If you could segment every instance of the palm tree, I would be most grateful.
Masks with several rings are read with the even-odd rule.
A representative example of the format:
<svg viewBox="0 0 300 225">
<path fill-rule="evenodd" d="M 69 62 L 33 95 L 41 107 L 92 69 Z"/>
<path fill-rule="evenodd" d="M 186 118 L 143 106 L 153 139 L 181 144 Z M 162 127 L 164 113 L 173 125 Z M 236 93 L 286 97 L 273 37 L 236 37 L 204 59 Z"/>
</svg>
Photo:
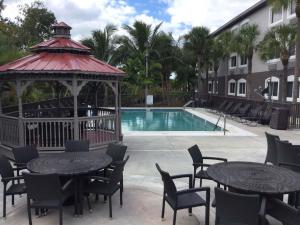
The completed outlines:
<svg viewBox="0 0 300 225">
<path fill-rule="evenodd" d="M 148 93 L 149 85 L 150 81 L 146 81 L 149 79 L 149 63 L 151 58 L 153 54 L 157 54 L 155 47 L 155 43 L 158 36 L 160 27 L 161 27 L 162 23 L 158 24 L 152 30 L 152 25 L 149 25 L 141 21 L 135 21 L 132 26 L 127 25 L 123 25 L 123 29 L 127 32 L 128 36 L 124 35 L 119 40 L 120 46 L 118 50 L 119 54 L 119 57 L 127 58 L 130 57 L 138 57 L 141 61 L 145 62 L 145 104 Z"/>
<path fill-rule="evenodd" d="M 222 33 L 221 33 L 219 37 L 218 38 L 222 47 L 223 51 L 223 60 L 227 62 L 230 55 L 233 51 L 234 36 L 233 32 L 229 31 L 227 31 Z M 225 73 L 225 96 L 228 92 L 228 73 Z"/>
<path fill-rule="evenodd" d="M 282 74 L 280 83 L 281 85 L 281 102 L 286 101 L 287 89 L 287 85 L 288 67 L 290 56 L 290 49 L 295 46 L 296 31 L 292 25 L 281 25 L 271 29 L 265 36 L 263 40 L 259 44 L 258 48 L 261 58 L 264 60 L 272 59 L 275 55 L 279 53 L 282 64 L 284 69 Z"/>
<path fill-rule="evenodd" d="M 293 86 L 293 103 L 297 103 L 298 90 L 299 90 L 298 80 L 300 76 L 300 70 L 299 72 L 300 62 L 300 0 L 268 0 L 268 1 L 274 8 L 275 9 L 281 9 L 282 7 L 286 9 L 287 9 L 292 2 L 295 2 L 296 4 L 296 10 L 295 10 L 297 18 L 297 27 L 296 32 L 297 30 L 296 43 L 296 53 L 295 66 L 295 70 Z"/>
<path fill-rule="evenodd" d="M 208 53 L 209 52 L 209 48 L 208 43 L 210 42 L 210 38 L 209 34 L 210 32 L 208 28 L 204 27 L 194 27 L 189 33 L 184 36 L 185 42 L 184 44 L 186 48 L 190 49 L 194 54 L 196 57 L 197 61 L 196 66 L 198 70 L 198 74 L 197 85 L 198 92 L 197 93 L 199 98 L 201 94 L 206 94 L 205 91 L 206 90 L 205 85 L 201 77 L 201 68 L 202 70 L 205 62 L 205 57 Z"/>
<path fill-rule="evenodd" d="M 254 52 L 256 48 L 257 43 L 256 42 L 258 36 L 259 36 L 260 32 L 257 24 L 249 25 L 247 24 L 242 27 L 237 35 L 236 34 L 235 41 L 235 46 L 237 53 L 242 56 L 247 58 L 248 71 L 248 75 L 252 74 L 252 61 Z M 251 90 L 251 85 L 250 80 L 252 79 L 248 79 L 247 82 L 247 94 L 248 98 L 250 98 Z"/>
<path fill-rule="evenodd" d="M 117 31 L 117 27 L 116 26 L 112 24 L 108 24 L 103 30 L 96 30 L 92 32 L 92 38 L 87 38 L 82 40 L 81 43 L 91 48 L 93 55 L 97 58 L 108 63 L 110 63 L 110 61 L 113 55 L 116 48 L 116 42 L 113 36 L 116 31 Z"/>
<path fill-rule="evenodd" d="M 210 58 L 214 73 L 215 81 L 217 81 L 218 77 L 218 72 L 220 65 L 220 63 L 223 58 L 223 47 L 222 43 L 220 39 L 220 37 L 215 37 L 217 38 L 213 39 L 211 51 L 210 56 Z"/>
</svg>

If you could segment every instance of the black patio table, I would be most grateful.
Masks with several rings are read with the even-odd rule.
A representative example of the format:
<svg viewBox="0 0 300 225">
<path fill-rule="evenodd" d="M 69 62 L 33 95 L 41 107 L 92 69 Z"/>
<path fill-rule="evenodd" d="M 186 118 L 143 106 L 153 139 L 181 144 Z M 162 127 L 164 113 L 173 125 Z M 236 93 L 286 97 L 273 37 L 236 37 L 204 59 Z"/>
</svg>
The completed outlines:
<svg viewBox="0 0 300 225">
<path fill-rule="evenodd" d="M 217 182 L 232 188 L 238 190 L 245 192 L 260 194 L 261 195 L 274 196 L 282 194 L 287 194 L 300 191 L 300 174 L 282 167 L 251 162 L 227 162 L 223 163 L 219 163 L 208 167 L 207 172 L 210 177 Z"/>
<path fill-rule="evenodd" d="M 57 174 L 61 176 L 71 177 L 74 178 L 75 184 L 75 194 L 74 192 L 75 200 L 75 215 L 83 214 L 82 199 L 82 178 L 88 174 L 104 168 L 111 164 L 112 158 L 104 153 L 95 151 L 96 152 L 75 152 L 55 153 L 51 153 L 32 160 L 27 164 L 27 169 L 32 172 L 44 174 Z"/>
</svg>

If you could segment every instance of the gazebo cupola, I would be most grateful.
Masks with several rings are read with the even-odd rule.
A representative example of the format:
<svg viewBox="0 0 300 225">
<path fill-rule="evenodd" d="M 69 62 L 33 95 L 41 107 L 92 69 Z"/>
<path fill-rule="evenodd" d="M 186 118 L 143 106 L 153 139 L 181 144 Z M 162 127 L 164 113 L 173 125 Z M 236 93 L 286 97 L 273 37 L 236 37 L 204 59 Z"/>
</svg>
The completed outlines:
<svg viewBox="0 0 300 225">
<path fill-rule="evenodd" d="M 120 113 L 120 104 L 119 84 L 121 80 L 126 74 L 122 71 L 97 59 L 91 55 L 91 50 L 87 47 L 71 39 L 70 32 L 72 28 L 63 22 L 52 25 L 53 32 L 53 38 L 43 42 L 30 48 L 31 54 L 25 57 L 4 65 L 0 67 L 0 85 L 7 81 L 15 83 L 15 85 L 18 101 L 17 111 L 6 108 L 0 109 L 0 144 L 3 148 L 30 145 L 36 145 L 41 150 L 59 150 L 64 148 L 64 144 L 66 140 L 73 139 L 75 140 L 86 139 L 90 140 L 91 148 L 98 148 L 111 142 L 119 141 L 121 136 Z M 57 81 L 66 87 L 72 96 L 68 98 L 68 103 L 63 104 L 60 109 L 57 104 L 51 104 L 46 102 L 34 103 L 30 104 L 30 114 L 28 111 L 28 104 L 23 105 L 23 92 L 36 81 L 42 82 Z M 115 105 L 114 109 L 108 108 L 98 107 L 86 109 L 87 112 L 93 110 L 92 115 L 79 115 L 78 112 L 84 110 L 78 103 L 78 96 L 81 90 L 88 82 L 102 83 L 111 88 L 114 94 Z M 59 101 L 64 103 L 64 98 Z M 50 113 L 55 111 L 60 113 Z"/>
<path fill-rule="evenodd" d="M 52 25 L 52 30 L 53 28 L 54 36 L 52 37 L 59 38 L 71 38 L 71 36 L 70 32 L 72 28 L 72 27 L 69 26 L 63 22 L 62 22 Z"/>
</svg>

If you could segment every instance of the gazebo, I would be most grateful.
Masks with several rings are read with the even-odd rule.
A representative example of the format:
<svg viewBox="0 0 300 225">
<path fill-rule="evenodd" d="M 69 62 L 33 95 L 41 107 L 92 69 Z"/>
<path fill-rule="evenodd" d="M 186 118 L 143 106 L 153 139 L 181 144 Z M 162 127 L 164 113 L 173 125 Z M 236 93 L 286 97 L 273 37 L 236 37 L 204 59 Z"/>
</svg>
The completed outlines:
<svg viewBox="0 0 300 225">
<path fill-rule="evenodd" d="M 124 72 L 93 57 L 89 48 L 71 39 L 70 32 L 72 28 L 63 22 L 61 22 L 52 26 L 54 33 L 53 38 L 49 40 L 32 47 L 30 55 L 0 67 L 0 85 L 6 82 L 14 83 L 18 100 L 18 105 L 14 110 L 6 111 L 1 106 L 2 90 L 0 98 L 0 147 L 3 149 L 10 149 L 14 147 L 29 145 L 36 145 L 40 151 L 45 150 L 50 151 L 63 149 L 66 140 L 79 140 L 88 139 L 92 149 L 98 149 L 112 142 L 118 142 L 121 137 L 120 113 L 121 101 L 119 89 L 120 82 L 125 75 Z M 49 82 L 51 81 L 57 81 L 66 87 L 72 96 L 66 99 L 62 99 L 60 104 L 52 104 L 57 100 L 26 105 L 26 111 L 22 98 L 23 92 L 35 82 Z M 114 107 L 109 108 L 99 107 L 82 107 L 78 105 L 78 97 L 81 90 L 88 82 L 101 82 L 110 87 L 114 94 Z"/>
</svg>

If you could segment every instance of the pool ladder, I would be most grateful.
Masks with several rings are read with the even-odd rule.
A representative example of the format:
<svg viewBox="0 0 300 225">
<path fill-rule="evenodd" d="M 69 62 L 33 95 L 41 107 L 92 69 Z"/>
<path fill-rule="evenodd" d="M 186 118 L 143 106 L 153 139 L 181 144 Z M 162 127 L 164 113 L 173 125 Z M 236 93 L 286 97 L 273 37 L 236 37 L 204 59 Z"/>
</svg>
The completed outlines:
<svg viewBox="0 0 300 225">
<path fill-rule="evenodd" d="M 217 123 L 215 124 L 214 131 L 218 128 L 218 125 L 222 117 L 224 119 L 223 130 L 225 136 L 226 134 L 226 121 L 227 119 L 226 114 L 222 113 L 219 115 L 219 117 Z"/>
</svg>

